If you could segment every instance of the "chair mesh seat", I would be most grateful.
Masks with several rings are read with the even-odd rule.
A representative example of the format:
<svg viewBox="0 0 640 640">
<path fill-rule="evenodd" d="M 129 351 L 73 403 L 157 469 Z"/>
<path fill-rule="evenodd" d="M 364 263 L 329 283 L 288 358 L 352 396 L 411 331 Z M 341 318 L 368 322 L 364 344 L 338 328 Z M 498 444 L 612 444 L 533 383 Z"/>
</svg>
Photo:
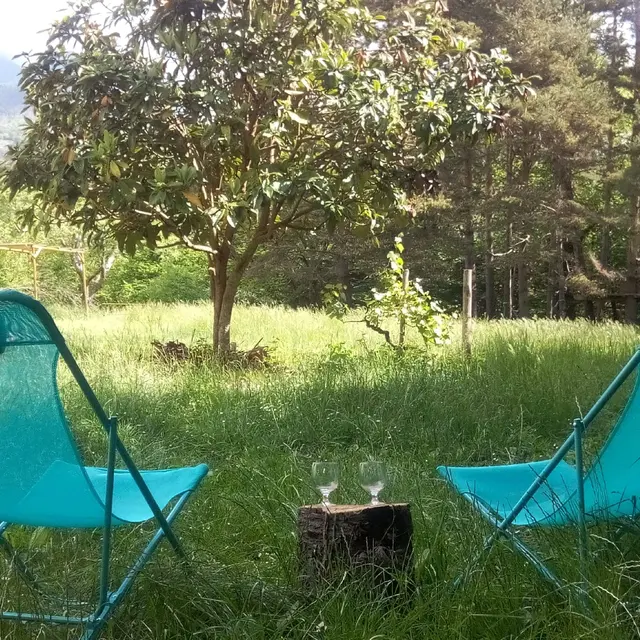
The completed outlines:
<svg viewBox="0 0 640 640">
<path fill-rule="evenodd" d="M 528 463 L 477 467 L 439 467 L 438 471 L 455 486 L 458 491 L 478 506 L 488 509 L 501 518 L 506 517 L 511 511 L 542 470 L 547 466 L 549 460 Z M 577 482 L 575 468 L 567 463 L 562 461 L 514 521 L 514 526 L 556 526 L 565 523 L 573 517 L 570 509 L 573 505 Z"/>
<path fill-rule="evenodd" d="M 0 520 L 18 524 L 54 527 L 96 527 L 104 524 L 106 470 L 84 466 L 64 413 L 58 392 L 57 377 L 60 335 L 53 335 L 33 310 L 18 301 L 21 294 L 10 292 L 17 300 L 0 300 Z M 206 464 L 188 468 L 141 472 L 161 509 L 178 496 L 195 488 L 207 472 Z M 114 488 L 113 525 L 119 525 L 146 520 L 154 516 L 129 471 L 116 471 Z"/>
<path fill-rule="evenodd" d="M 83 467 L 78 474 L 78 465 L 56 461 L 38 480 L 20 502 L 0 510 L 0 519 L 17 524 L 48 527 L 97 528 L 104 524 L 104 504 L 106 496 L 107 468 Z M 195 488 L 208 471 L 207 466 L 203 464 L 195 467 L 140 472 L 161 510 L 176 496 Z M 113 516 L 112 525 L 117 526 L 147 521 L 153 517 L 153 513 L 130 473 L 125 470 L 116 470 L 114 475 Z M 87 479 L 90 483 L 87 492 Z"/>
<path fill-rule="evenodd" d="M 636 374 L 635 384 L 623 412 L 604 445 L 584 477 L 585 519 L 589 522 L 618 519 L 638 515 L 640 511 L 640 375 Z M 480 507 L 491 511 L 501 517 L 506 517 L 550 460 L 526 463 L 481 467 L 438 467 L 438 472 L 452 484 L 458 492 Z M 562 460 L 512 523 L 517 526 L 554 526 L 578 522 L 579 508 L 577 497 L 577 473 L 574 467 Z"/>
</svg>

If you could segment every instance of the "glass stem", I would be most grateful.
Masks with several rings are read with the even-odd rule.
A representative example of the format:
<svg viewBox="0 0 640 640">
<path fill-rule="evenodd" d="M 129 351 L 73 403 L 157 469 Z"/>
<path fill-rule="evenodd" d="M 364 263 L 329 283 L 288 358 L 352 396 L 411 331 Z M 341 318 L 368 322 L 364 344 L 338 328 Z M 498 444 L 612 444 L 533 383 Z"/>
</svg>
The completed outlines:
<svg viewBox="0 0 640 640">
<path fill-rule="evenodd" d="M 374 505 L 375 505 L 379 504 L 379 500 L 378 495 L 377 493 L 373 494 L 372 495 L 371 500 L 371 504 Z"/>
</svg>

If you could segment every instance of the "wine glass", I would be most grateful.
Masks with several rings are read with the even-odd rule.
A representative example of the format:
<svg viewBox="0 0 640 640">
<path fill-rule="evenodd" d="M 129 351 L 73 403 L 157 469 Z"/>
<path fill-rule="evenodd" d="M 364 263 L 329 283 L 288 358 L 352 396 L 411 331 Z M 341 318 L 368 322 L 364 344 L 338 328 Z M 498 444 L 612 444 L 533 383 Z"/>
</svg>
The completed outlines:
<svg viewBox="0 0 640 640">
<path fill-rule="evenodd" d="M 359 468 L 360 484 L 364 490 L 369 492 L 371 496 L 371 505 L 381 504 L 378 497 L 385 485 L 386 479 L 386 471 L 384 463 L 377 461 L 368 461 L 360 463 Z"/>
<path fill-rule="evenodd" d="M 338 487 L 339 473 L 339 468 L 338 463 L 332 462 L 314 462 L 312 466 L 312 478 L 315 486 L 322 495 L 322 504 L 326 506 L 330 506 L 329 495 Z"/>
</svg>

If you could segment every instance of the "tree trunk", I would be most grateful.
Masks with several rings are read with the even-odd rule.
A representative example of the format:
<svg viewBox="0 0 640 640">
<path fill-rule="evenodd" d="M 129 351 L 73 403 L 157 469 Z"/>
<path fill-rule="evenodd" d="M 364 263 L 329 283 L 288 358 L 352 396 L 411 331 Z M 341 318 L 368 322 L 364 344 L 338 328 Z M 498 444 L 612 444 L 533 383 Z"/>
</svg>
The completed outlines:
<svg viewBox="0 0 640 640">
<path fill-rule="evenodd" d="M 601 233 L 600 264 L 604 272 L 607 271 L 611 263 L 611 230 L 606 221 Z M 595 301 L 594 310 L 594 320 L 601 320 L 605 317 L 606 311 L 606 307 L 607 297 L 602 297 Z M 609 287 L 606 281 L 603 286 L 605 289 Z M 607 207 L 607 202 L 605 199 L 605 210 Z"/>
<path fill-rule="evenodd" d="M 507 259 L 507 272 L 505 282 L 505 287 L 504 316 L 510 319 L 513 319 L 513 270 L 508 256 Z M 507 148 L 506 169 L 506 176 L 507 192 L 511 195 L 511 190 L 513 187 L 513 166 L 514 160 L 512 147 L 508 144 Z M 510 203 L 507 203 L 507 218 L 505 238 L 506 247 L 505 251 L 510 252 L 513 240 L 513 212 Z"/>
<path fill-rule="evenodd" d="M 565 159 L 557 157 L 553 159 L 551 164 L 555 182 L 559 195 L 558 205 L 557 209 L 559 218 L 556 222 L 556 268 L 558 287 L 558 318 L 567 318 L 568 302 L 573 304 L 573 294 L 567 291 L 567 275 L 565 243 L 569 244 L 564 230 L 561 226 L 567 207 L 566 203 L 574 200 L 573 177 L 571 168 Z"/>
<path fill-rule="evenodd" d="M 613 160 L 615 137 L 613 125 L 610 125 L 607 132 L 607 144 L 605 170 L 603 192 L 603 225 L 601 233 L 600 262 L 602 269 L 606 272 L 611 264 L 611 227 L 612 199 L 613 191 L 611 182 L 611 178 L 614 168 Z M 595 305 L 595 316 L 597 320 L 602 319 L 605 314 L 606 298 L 600 298 Z M 605 288 L 608 284 L 605 282 Z"/>
<path fill-rule="evenodd" d="M 548 263 L 547 288 L 547 304 L 546 308 L 547 312 L 547 316 L 550 320 L 555 317 L 555 308 L 556 286 L 557 280 L 555 267 L 552 259 L 550 259 Z"/>
<path fill-rule="evenodd" d="M 269 219 L 269 210 L 265 209 L 262 214 L 260 223 L 246 244 L 242 253 L 234 257 L 233 269 L 230 264 L 232 233 L 224 237 L 224 244 L 211 245 L 215 252 L 208 255 L 210 283 L 210 292 L 214 309 L 213 338 L 214 353 L 223 359 L 234 347 L 230 337 L 231 318 L 240 282 L 257 249 L 265 240 L 265 232 Z"/>
<path fill-rule="evenodd" d="M 633 194 L 632 199 L 631 218 L 627 246 L 627 263 L 626 276 L 625 323 L 634 324 L 637 322 L 637 304 L 638 282 L 638 270 L 637 266 L 638 250 L 638 234 L 640 227 L 640 197 Z"/>
<path fill-rule="evenodd" d="M 601 268 L 604 272 L 601 281 L 601 286 L 607 294 L 612 288 L 607 272 L 612 262 L 612 246 L 611 235 L 612 217 L 613 175 L 615 168 L 614 158 L 615 154 L 615 119 L 609 123 L 607 134 L 607 143 L 605 155 L 605 163 L 603 179 L 603 223 L 601 232 L 600 261 Z M 612 96 L 616 91 L 616 82 L 621 71 L 618 58 L 619 50 L 616 46 L 611 51 L 611 57 L 609 63 L 608 85 Z M 612 7 L 611 24 L 611 35 L 616 41 L 619 36 L 619 14 L 621 7 L 614 3 Z M 596 320 L 603 320 L 606 314 L 607 297 L 603 296 L 596 301 L 595 310 Z M 616 302 L 611 298 L 612 320 L 617 320 Z"/>
<path fill-rule="evenodd" d="M 561 230 L 556 229 L 556 274 L 558 286 L 558 297 L 557 316 L 562 319 L 566 317 L 566 283 L 564 251 L 562 236 Z"/>
<path fill-rule="evenodd" d="M 231 319 L 238 287 L 234 280 L 229 279 L 226 286 L 220 308 L 220 313 L 218 318 L 217 337 L 217 345 L 216 352 L 221 355 L 228 353 L 232 348 L 230 328 L 231 326 Z"/>
<path fill-rule="evenodd" d="M 487 212 L 485 220 L 485 242 L 486 246 L 485 253 L 485 311 L 487 319 L 494 319 L 496 315 L 495 300 L 496 302 L 495 285 L 495 276 L 493 262 L 493 252 L 494 248 L 493 235 L 491 227 L 491 213 Z"/>
<path fill-rule="evenodd" d="M 504 313 L 506 318 L 511 319 L 514 317 L 514 271 L 512 266 L 508 263 L 507 268 L 507 272 L 505 282 L 505 311 Z M 506 243 L 508 247 L 512 244 L 513 234 L 513 223 L 510 219 L 507 223 L 506 234 Z"/>
<path fill-rule="evenodd" d="M 602 230 L 600 253 L 600 264 L 604 269 L 608 270 L 611 265 L 611 253 L 612 249 L 611 228 L 609 224 L 606 224 Z"/>
<path fill-rule="evenodd" d="M 517 262 L 518 284 L 518 317 L 522 319 L 530 318 L 529 274 L 527 260 L 527 244 L 525 241 L 519 250 Z M 531 156 L 523 151 L 521 168 L 519 176 L 519 183 L 523 187 L 529 183 L 532 167 L 532 163 Z M 522 234 L 526 237 L 526 229 L 522 229 Z M 525 220 L 520 220 L 522 226 Z"/>
<path fill-rule="evenodd" d="M 520 257 L 518 263 L 518 313 L 520 319 L 530 318 L 529 283 L 528 269 L 526 261 L 523 257 Z"/>
<path fill-rule="evenodd" d="M 336 263 L 336 274 L 338 282 L 343 285 L 344 289 L 345 297 L 348 306 L 353 306 L 353 293 L 351 283 L 349 263 L 349 259 L 344 256 L 338 256 Z"/>
<path fill-rule="evenodd" d="M 323 585 L 332 578 L 340 582 L 344 580 L 346 570 L 357 575 L 371 575 L 376 583 L 394 588 L 399 572 L 404 572 L 411 576 L 413 568 L 413 556 L 412 547 L 413 527 L 409 504 L 382 504 L 376 505 L 325 505 L 304 506 L 299 509 L 298 520 L 299 555 L 302 581 L 308 587 Z"/>
<path fill-rule="evenodd" d="M 473 151 L 469 147 L 464 154 L 464 182 L 466 189 L 466 194 L 467 204 L 465 212 L 464 237 L 464 268 L 473 270 L 473 275 L 474 289 L 475 291 L 475 233 L 473 221 L 473 206 L 472 202 L 473 190 Z M 474 291 L 474 299 L 476 298 Z"/>
<path fill-rule="evenodd" d="M 577 235 L 574 244 L 574 254 L 578 264 L 579 270 L 583 273 L 585 277 L 588 277 L 588 267 L 585 249 L 585 242 L 587 239 L 588 231 L 584 230 Z M 584 306 L 585 315 L 589 320 L 594 321 L 596 317 L 596 309 L 594 299 L 587 297 L 589 293 L 585 293 L 584 296 L 585 297 Z"/>
<path fill-rule="evenodd" d="M 635 324 L 637 321 L 638 267 L 637 263 L 639 243 L 640 221 L 640 195 L 639 188 L 636 183 L 640 170 L 640 115 L 637 108 L 640 104 L 640 0 L 633 0 L 633 20 L 635 47 L 635 53 L 632 77 L 634 88 L 634 104 L 631 143 L 630 162 L 630 175 L 632 176 L 633 186 L 630 202 L 630 216 L 629 233 L 627 247 L 627 261 L 625 313 L 625 322 Z"/>
<path fill-rule="evenodd" d="M 214 256 L 210 254 L 207 254 L 208 262 L 209 286 L 209 294 L 211 303 L 215 306 L 215 265 Z"/>
<path fill-rule="evenodd" d="M 493 177 L 493 170 L 491 153 L 489 147 L 487 147 L 485 162 L 485 197 L 487 202 L 485 204 L 485 311 L 487 319 L 492 319 L 496 317 L 495 308 L 495 299 L 496 301 L 495 289 L 494 256 L 493 258 L 494 244 L 492 226 L 492 211 L 489 203 L 492 195 Z"/>
<path fill-rule="evenodd" d="M 229 260 L 226 252 L 219 250 L 216 254 L 209 256 L 210 293 L 214 309 L 213 334 L 213 347 L 216 354 L 222 357 L 231 350 L 230 332 L 231 318 L 238 284 L 228 277 L 227 273 Z"/>
</svg>

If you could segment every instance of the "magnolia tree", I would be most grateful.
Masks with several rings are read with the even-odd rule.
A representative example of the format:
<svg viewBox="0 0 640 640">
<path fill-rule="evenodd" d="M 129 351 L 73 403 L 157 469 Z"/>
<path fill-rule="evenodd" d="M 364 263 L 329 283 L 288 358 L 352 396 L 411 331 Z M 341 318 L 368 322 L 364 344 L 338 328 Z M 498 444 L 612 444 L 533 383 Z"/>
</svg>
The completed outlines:
<svg viewBox="0 0 640 640">
<path fill-rule="evenodd" d="M 228 0 L 222 3 L 205 0 L 117 0 L 105 12 L 105 0 L 86 0 L 70 7 L 70 15 L 52 26 L 46 51 L 27 56 L 20 81 L 31 113 L 22 142 L 10 150 L 3 183 L 13 194 L 23 190 L 35 191 L 34 205 L 23 212 L 27 222 L 48 225 L 70 221 L 89 236 L 109 232 L 128 253 L 145 243 L 152 248 L 179 244 L 208 256 L 213 312 L 213 341 L 219 354 L 229 350 L 232 309 L 240 281 L 259 247 L 287 228 L 309 230 L 346 224 L 358 231 L 376 231 L 387 218 L 407 215 L 406 193 L 412 179 L 437 165 L 454 139 L 499 129 L 503 120 L 501 102 L 526 88 L 510 74 L 502 53 L 480 54 L 467 41 L 457 37 L 439 12 L 420 2 L 397 19 L 374 16 L 356 0 Z"/>
</svg>

